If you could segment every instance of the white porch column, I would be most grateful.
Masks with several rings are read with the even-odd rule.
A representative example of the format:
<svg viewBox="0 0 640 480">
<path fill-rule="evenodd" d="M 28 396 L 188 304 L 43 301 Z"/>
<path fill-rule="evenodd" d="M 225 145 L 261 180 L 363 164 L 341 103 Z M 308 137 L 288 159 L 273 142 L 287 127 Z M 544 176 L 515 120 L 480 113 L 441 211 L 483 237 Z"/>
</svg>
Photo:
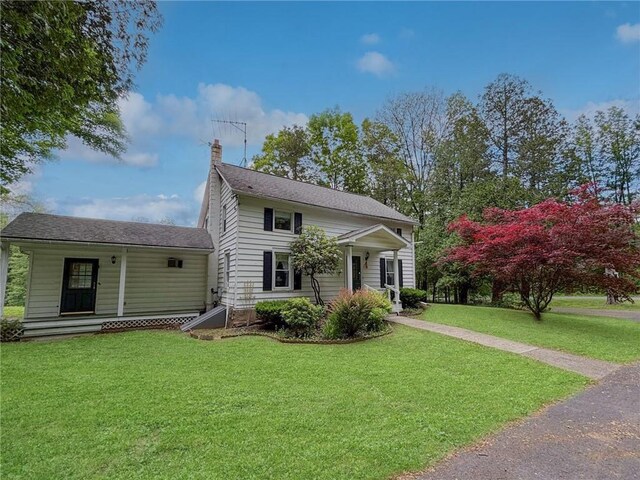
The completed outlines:
<svg viewBox="0 0 640 480">
<path fill-rule="evenodd" d="M 394 282 L 395 295 L 394 299 L 395 307 L 394 311 L 399 312 L 402 310 L 399 292 L 400 292 L 399 264 L 398 259 L 398 250 L 394 250 L 393 253 Z"/>
<path fill-rule="evenodd" d="M 125 285 L 126 283 L 127 259 L 127 248 L 123 248 L 120 261 L 120 273 L 119 282 L 118 299 L 117 316 L 121 318 L 124 314 Z"/>
<path fill-rule="evenodd" d="M 346 264 L 347 285 L 347 289 L 352 292 L 353 288 L 353 284 L 352 265 L 352 246 L 348 245 L 346 248 L 346 258 L 347 266 Z"/>
<path fill-rule="evenodd" d="M 8 274 L 8 265 L 10 249 L 10 244 L 7 242 L 2 242 L 0 245 L 0 318 L 2 317 L 4 310 L 5 296 L 6 290 L 6 286 Z"/>
</svg>

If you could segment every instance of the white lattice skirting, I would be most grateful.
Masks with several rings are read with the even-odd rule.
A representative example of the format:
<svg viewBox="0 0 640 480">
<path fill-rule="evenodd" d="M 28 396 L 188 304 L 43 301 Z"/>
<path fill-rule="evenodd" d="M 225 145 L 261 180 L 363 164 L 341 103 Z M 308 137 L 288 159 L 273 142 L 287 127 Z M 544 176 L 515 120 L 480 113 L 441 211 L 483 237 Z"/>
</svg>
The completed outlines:
<svg viewBox="0 0 640 480">
<path fill-rule="evenodd" d="M 102 325 L 101 330 L 103 331 L 127 329 L 146 328 L 171 327 L 177 327 L 196 317 L 197 315 L 157 317 L 149 317 L 127 318 L 105 321 Z"/>
</svg>

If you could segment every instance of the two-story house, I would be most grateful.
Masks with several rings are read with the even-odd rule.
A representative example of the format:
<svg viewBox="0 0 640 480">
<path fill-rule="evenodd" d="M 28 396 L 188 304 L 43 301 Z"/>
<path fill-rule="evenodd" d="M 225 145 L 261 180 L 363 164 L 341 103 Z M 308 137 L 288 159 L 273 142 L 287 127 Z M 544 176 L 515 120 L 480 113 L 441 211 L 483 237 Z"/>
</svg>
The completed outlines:
<svg viewBox="0 0 640 480">
<path fill-rule="evenodd" d="M 368 288 L 395 291 L 404 286 L 413 287 L 415 266 L 412 232 L 415 221 L 369 197 L 339 191 L 222 163 L 222 148 L 217 140 L 211 145 L 211 163 L 197 228 L 102 220 L 29 213 L 21 214 L 1 232 L 2 256 L 0 263 L 1 299 L 4 304 L 9 245 L 14 243 L 31 256 L 24 321 L 26 337 L 184 323 L 219 304 L 225 308 L 225 325 L 237 321 L 259 301 L 313 295 L 309 278 L 293 270 L 290 254 L 290 244 L 306 225 L 317 225 L 336 238 L 344 256 L 343 266 L 336 273 L 319 278 L 323 299 L 329 300 L 342 289 Z M 396 311 L 400 310 L 399 295 L 394 295 Z"/>
</svg>

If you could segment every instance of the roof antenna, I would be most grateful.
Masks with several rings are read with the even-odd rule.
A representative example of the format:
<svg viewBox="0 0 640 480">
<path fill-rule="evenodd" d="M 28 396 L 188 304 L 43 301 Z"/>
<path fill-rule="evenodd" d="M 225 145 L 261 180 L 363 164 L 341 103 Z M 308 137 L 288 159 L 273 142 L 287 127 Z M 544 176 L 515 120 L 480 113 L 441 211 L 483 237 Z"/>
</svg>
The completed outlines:
<svg viewBox="0 0 640 480">
<path fill-rule="evenodd" d="M 241 165 L 242 167 L 246 167 L 247 161 L 247 123 L 243 122 L 227 120 L 217 119 L 213 119 L 210 121 L 217 123 L 223 124 L 227 124 L 232 126 L 238 130 L 243 133 L 244 139 L 244 153 Z"/>
</svg>

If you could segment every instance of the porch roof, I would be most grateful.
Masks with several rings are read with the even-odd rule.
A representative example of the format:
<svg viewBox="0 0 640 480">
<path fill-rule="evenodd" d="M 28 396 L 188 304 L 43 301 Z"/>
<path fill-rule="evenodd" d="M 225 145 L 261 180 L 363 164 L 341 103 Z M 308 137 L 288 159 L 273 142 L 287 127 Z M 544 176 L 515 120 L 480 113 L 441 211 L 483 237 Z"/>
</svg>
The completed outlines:
<svg viewBox="0 0 640 480">
<path fill-rule="evenodd" d="M 213 250 L 212 241 L 207 229 L 135 222 L 128 222 L 63 216 L 35 213 L 22 213 L 4 228 L 0 234 L 3 240 L 12 241 L 29 241 L 115 245 L 164 248 L 192 249 L 208 252 Z"/>
<path fill-rule="evenodd" d="M 360 246 L 380 250 L 394 250 L 407 247 L 411 244 L 406 239 L 394 232 L 383 224 L 377 224 L 369 227 L 365 227 L 345 233 L 337 237 L 338 245 L 345 245 Z"/>
</svg>

